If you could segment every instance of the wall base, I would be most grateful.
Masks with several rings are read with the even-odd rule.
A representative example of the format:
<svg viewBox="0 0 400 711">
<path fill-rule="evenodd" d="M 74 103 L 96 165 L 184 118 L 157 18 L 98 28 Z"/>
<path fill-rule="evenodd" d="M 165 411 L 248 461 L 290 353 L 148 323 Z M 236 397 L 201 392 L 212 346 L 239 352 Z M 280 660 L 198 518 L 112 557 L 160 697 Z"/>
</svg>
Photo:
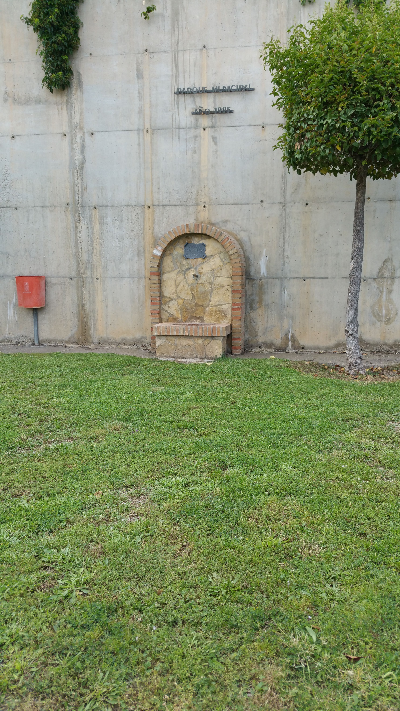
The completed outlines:
<svg viewBox="0 0 400 711">
<path fill-rule="evenodd" d="M 201 337 L 179 336 L 156 336 L 156 353 L 157 357 L 178 360 L 213 360 L 226 354 L 226 336 L 216 337 Z"/>
</svg>

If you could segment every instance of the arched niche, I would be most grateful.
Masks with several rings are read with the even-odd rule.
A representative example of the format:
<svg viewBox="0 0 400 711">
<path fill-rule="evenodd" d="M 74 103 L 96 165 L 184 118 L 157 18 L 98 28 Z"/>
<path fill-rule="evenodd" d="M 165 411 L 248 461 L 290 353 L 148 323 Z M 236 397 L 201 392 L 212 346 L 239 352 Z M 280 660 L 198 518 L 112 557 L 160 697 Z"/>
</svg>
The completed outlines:
<svg viewBox="0 0 400 711">
<path fill-rule="evenodd" d="M 206 323 L 218 324 L 230 320 L 232 333 L 232 353 L 238 355 L 244 351 L 244 337 L 245 263 L 243 251 L 235 236 L 212 225 L 200 223 L 191 223 L 174 228 L 162 237 L 154 249 L 150 266 L 150 286 L 152 337 L 152 346 L 155 350 L 155 338 L 154 327 L 158 324 L 171 322 L 183 324 Z M 188 269 L 193 264 L 199 264 L 192 270 L 199 275 L 198 285 L 190 280 L 183 285 L 182 296 L 187 298 L 180 298 L 178 304 L 167 291 L 167 282 L 163 281 L 163 260 L 167 269 L 180 271 L 176 256 L 179 250 L 174 248 L 174 244 L 178 247 L 188 241 L 194 243 L 203 242 L 209 245 L 209 256 L 215 267 L 216 288 L 220 298 L 215 297 L 207 302 L 207 286 L 205 276 L 201 271 L 201 259 L 188 260 Z M 193 295 L 199 293 L 198 305 L 193 307 L 194 302 Z M 225 290 L 229 279 L 230 285 L 229 299 Z M 210 262 L 205 270 L 211 280 Z M 199 290 L 200 284 L 205 296 L 202 301 Z M 204 239 L 198 239 L 203 235 Z"/>
</svg>

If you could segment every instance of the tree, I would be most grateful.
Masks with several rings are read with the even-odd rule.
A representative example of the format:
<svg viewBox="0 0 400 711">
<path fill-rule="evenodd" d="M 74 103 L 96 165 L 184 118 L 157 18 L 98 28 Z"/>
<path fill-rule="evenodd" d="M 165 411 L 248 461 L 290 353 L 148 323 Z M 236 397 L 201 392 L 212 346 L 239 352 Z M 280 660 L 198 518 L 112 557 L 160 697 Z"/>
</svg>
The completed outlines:
<svg viewBox="0 0 400 711">
<path fill-rule="evenodd" d="M 337 0 L 334 6 L 326 8 L 321 18 L 312 18 L 307 25 L 299 25 L 289 29 L 289 43 L 284 47 L 276 37 L 264 44 L 262 57 L 272 76 L 274 103 L 283 113 L 284 123 L 279 126 L 284 129 L 275 147 L 281 149 L 284 163 L 299 174 L 303 171 L 334 175 L 346 173 L 356 181 L 356 192 L 345 332 L 349 373 L 355 375 L 364 371 L 358 333 L 358 309 L 364 246 L 364 223 L 366 179 L 390 179 L 400 173 L 400 0 L 393 0 L 388 6 L 381 0 L 365 0 L 358 10 L 348 5 L 347 0 Z"/>
</svg>

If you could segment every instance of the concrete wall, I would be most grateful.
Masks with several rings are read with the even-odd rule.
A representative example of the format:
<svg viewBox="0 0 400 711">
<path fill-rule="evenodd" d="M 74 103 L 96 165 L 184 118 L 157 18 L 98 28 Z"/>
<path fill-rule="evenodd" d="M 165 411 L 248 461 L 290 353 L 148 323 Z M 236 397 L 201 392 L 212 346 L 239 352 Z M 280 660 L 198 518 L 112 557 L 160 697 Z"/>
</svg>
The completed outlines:
<svg viewBox="0 0 400 711">
<path fill-rule="evenodd" d="M 288 175 L 273 147 L 279 132 L 279 114 L 271 107 L 270 82 L 259 58 L 262 42 L 274 34 L 284 39 L 287 27 L 323 9 L 324 0 L 303 8 L 297 0 L 157 0 L 157 11 L 145 22 L 140 16 L 141 0 L 85 0 L 80 9 L 82 21 L 81 47 L 73 59 L 74 81 L 70 91 L 51 94 L 41 87 L 42 70 L 35 35 L 19 19 L 29 8 L 29 0 L 0 0 L 0 64 L 2 96 L 0 103 L 0 339 L 13 341 L 32 338 L 32 315 L 16 305 L 15 274 L 45 274 L 47 279 L 47 303 L 40 315 L 41 339 L 48 342 L 148 342 L 149 324 L 147 266 L 153 246 L 165 232 L 180 224 L 199 221 L 212 223 L 237 235 L 247 259 L 247 301 L 246 334 L 249 343 L 327 348 L 343 341 L 355 185 L 345 178 Z M 364 278 L 362 286 L 360 325 L 362 338 L 371 344 L 400 342 L 400 242 L 398 238 L 400 181 L 368 183 Z M 176 87 L 234 84 L 254 85 L 255 92 L 201 96 L 176 96 Z M 190 112 L 198 106 L 231 106 L 235 113 L 216 116 L 193 116 Z"/>
</svg>

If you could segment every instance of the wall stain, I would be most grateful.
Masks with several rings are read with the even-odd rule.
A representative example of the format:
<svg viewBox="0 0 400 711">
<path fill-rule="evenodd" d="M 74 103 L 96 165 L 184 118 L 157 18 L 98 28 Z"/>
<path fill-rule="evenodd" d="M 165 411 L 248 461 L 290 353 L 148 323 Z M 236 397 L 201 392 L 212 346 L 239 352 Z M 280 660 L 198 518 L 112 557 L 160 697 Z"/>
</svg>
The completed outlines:
<svg viewBox="0 0 400 711">
<path fill-rule="evenodd" d="M 200 143 L 200 181 L 197 199 L 196 217 L 196 221 L 206 223 L 209 221 L 209 193 L 208 189 L 209 181 L 209 140 L 211 128 L 209 124 L 209 119 L 204 114 L 201 118 Z M 207 49 L 203 46 L 202 53 L 201 69 L 202 81 L 202 86 L 207 86 Z M 208 108 L 208 98 L 206 93 L 201 98 L 203 108 Z"/>
<path fill-rule="evenodd" d="M 9 334 L 9 330 L 10 322 L 14 321 L 15 322 L 19 321 L 18 320 L 18 314 L 16 306 L 17 306 L 16 299 L 16 293 L 14 292 L 13 298 L 11 302 L 9 300 L 7 303 L 7 308 L 8 312 L 7 319 L 7 323 L 6 336 L 10 335 Z"/>
<path fill-rule="evenodd" d="M 152 160 L 152 140 L 151 117 L 150 86 L 150 74 L 149 53 L 145 51 L 143 59 L 143 102 L 144 126 L 144 230 L 145 274 L 149 275 L 150 262 L 154 246 L 154 216 L 153 193 Z M 149 339 L 151 333 L 150 312 L 150 282 L 148 277 L 145 281 L 145 327 L 146 335 Z"/>
<path fill-rule="evenodd" d="M 245 317 L 245 331 L 247 343 L 252 343 L 257 340 L 258 332 L 258 328 L 257 324 L 260 317 L 263 318 L 264 312 L 264 285 L 262 279 L 246 280 L 246 281 L 246 299 L 245 306 L 246 310 Z"/>
<path fill-rule="evenodd" d="M 267 275 L 267 270 L 268 256 L 266 253 L 266 249 L 264 249 L 262 257 L 260 261 L 260 273 L 262 277 L 266 277 Z"/>
<path fill-rule="evenodd" d="M 6 204 L 10 203 L 11 199 L 11 178 L 9 164 L 3 157 L 0 161 L 0 202 Z"/>
<path fill-rule="evenodd" d="M 83 217 L 82 206 L 84 183 L 83 173 L 85 162 L 85 140 L 83 110 L 83 86 L 82 77 L 79 71 L 75 69 L 67 100 L 70 142 L 70 180 L 71 204 L 70 213 L 72 220 L 71 228 L 73 233 L 74 249 L 76 257 L 76 265 L 77 317 L 76 339 L 78 343 L 86 343 L 91 342 L 91 335 L 89 325 L 89 312 L 86 279 L 86 265 L 84 244 L 87 231 L 87 226 Z"/>
<path fill-rule="evenodd" d="M 105 295 L 103 281 L 102 259 L 100 238 L 99 209 L 93 209 L 92 224 L 92 240 L 93 260 L 92 264 L 93 284 L 93 306 L 92 310 L 93 324 L 93 336 L 96 342 L 101 342 L 106 335 L 105 330 L 104 308 L 105 306 Z"/>
<path fill-rule="evenodd" d="M 303 349 L 302 348 L 301 344 L 295 335 L 289 327 L 289 331 L 282 337 L 280 345 L 278 346 L 277 350 L 282 350 L 288 352 L 295 351 Z"/>
<path fill-rule="evenodd" d="M 376 284 L 379 294 L 378 298 L 372 307 L 372 313 L 375 319 L 382 324 L 389 325 L 394 322 L 398 314 L 398 310 L 391 296 L 394 288 L 396 270 L 392 258 L 388 257 L 383 262 L 378 272 Z"/>
</svg>

